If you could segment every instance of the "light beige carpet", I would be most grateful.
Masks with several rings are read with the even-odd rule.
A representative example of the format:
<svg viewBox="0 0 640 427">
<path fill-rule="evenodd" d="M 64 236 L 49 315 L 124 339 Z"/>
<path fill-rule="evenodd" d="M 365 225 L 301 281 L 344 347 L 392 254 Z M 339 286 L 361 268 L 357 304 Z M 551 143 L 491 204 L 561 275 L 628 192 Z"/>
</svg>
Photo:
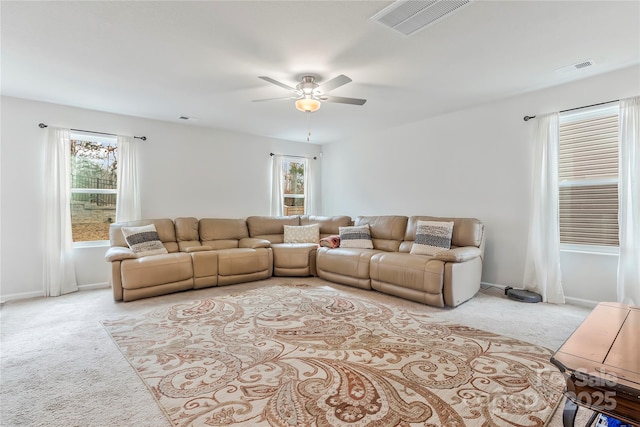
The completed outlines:
<svg viewBox="0 0 640 427">
<path fill-rule="evenodd" d="M 150 390 L 167 416 L 175 426 L 403 426 L 542 426 L 548 423 L 562 397 L 563 380 L 557 369 L 549 363 L 551 350 L 516 339 L 449 322 L 415 304 L 388 297 L 384 299 L 324 286 L 293 283 L 203 298 L 158 308 L 143 314 L 106 321 L 102 324 Z"/>
</svg>

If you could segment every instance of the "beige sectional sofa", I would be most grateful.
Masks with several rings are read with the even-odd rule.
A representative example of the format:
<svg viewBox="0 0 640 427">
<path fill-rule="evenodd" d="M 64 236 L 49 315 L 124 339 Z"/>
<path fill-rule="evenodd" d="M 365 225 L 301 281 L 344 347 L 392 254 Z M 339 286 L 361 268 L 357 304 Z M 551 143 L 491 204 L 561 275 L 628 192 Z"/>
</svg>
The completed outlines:
<svg viewBox="0 0 640 427">
<path fill-rule="evenodd" d="M 274 276 L 317 276 L 334 282 L 366 289 L 370 289 L 435 306 L 456 306 L 474 296 L 479 289 L 485 240 L 484 227 L 479 220 L 471 218 L 438 218 L 422 216 L 358 216 L 354 222 L 349 216 L 302 216 L 281 217 L 255 216 L 240 219 L 202 218 L 151 219 L 111 225 L 110 232 L 111 247 L 104 256 L 111 264 L 111 283 L 115 300 L 129 301 L 184 290 L 226 285 L 264 279 Z M 321 247 L 316 243 L 285 243 L 285 226 L 306 226 L 318 223 L 319 238 L 338 235 L 341 227 L 368 225 L 374 249 Z M 450 249 L 433 256 L 410 254 L 416 234 L 417 221 L 429 221 L 450 221 L 454 223 Z M 129 247 L 123 235 L 122 228 L 153 224 L 167 253 L 163 254 L 138 257 Z"/>
</svg>

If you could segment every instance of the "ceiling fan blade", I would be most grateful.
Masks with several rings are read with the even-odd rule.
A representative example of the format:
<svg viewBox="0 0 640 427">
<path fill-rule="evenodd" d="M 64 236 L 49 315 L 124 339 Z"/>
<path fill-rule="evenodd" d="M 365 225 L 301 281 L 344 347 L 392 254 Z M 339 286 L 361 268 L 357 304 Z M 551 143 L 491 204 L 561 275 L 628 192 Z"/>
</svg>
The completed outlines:
<svg viewBox="0 0 640 427">
<path fill-rule="evenodd" d="M 271 78 L 266 76 L 259 76 L 258 78 L 273 84 L 290 91 L 294 91 L 297 90 L 293 87 L 287 85 Z"/>
<path fill-rule="evenodd" d="M 323 101 L 329 102 L 349 104 L 356 105 L 361 105 L 365 104 L 367 100 L 366 99 L 350 98 L 346 97 L 330 96 L 324 96 L 320 99 Z"/>
<path fill-rule="evenodd" d="M 318 88 L 322 93 L 326 93 L 352 81 L 353 80 L 344 75 L 340 75 L 332 79 L 319 86 Z"/>
<path fill-rule="evenodd" d="M 277 100 L 285 100 L 296 99 L 299 97 L 295 96 L 291 96 L 287 97 L 282 97 L 272 98 L 260 99 L 252 100 L 252 102 L 259 102 Z"/>
</svg>

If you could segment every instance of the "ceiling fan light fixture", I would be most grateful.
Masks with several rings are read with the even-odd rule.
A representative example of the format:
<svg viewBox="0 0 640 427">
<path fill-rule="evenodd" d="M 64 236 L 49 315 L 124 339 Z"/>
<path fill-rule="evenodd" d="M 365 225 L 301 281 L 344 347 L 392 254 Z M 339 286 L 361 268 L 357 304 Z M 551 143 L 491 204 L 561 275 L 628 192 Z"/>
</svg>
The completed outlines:
<svg viewBox="0 0 640 427">
<path fill-rule="evenodd" d="M 298 110 L 304 112 L 314 112 L 321 108 L 321 102 L 315 99 L 311 98 L 302 98 L 295 101 L 295 105 Z"/>
<path fill-rule="evenodd" d="M 302 77 L 302 81 L 295 86 L 295 88 L 285 84 L 266 76 L 259 76 L 260 79 L 280 87 L 290 92 L 290 97 L 272 98 L 254 100 L 254 102 L 287 99 L 295 99 L 295 105 L 297 110 L 304 112 L 314 112 L 320 109 L 322 102 L 338 103 L 356 105 L 363 105 L 366 101 L 366 99 L 353 98 L 336 96 L 328 96 L 327 93 L 352 81 L 350 78 L 344 75 L 339 75 L 320 85 L 315 82 L 315 76 L 309 75 Z"/>
</svg>

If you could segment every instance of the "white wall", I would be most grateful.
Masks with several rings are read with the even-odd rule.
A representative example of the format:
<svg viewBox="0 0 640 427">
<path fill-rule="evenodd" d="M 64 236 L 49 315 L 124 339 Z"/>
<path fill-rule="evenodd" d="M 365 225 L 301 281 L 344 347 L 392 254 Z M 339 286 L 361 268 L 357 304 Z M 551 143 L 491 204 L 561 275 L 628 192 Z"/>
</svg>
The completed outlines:
<svg viewBox="0 0 640 427">
<path fill-rule="evenodd" d="M 148 141 L 140 144 L 143 161 L 140 165 L 143 217 L 239 217 L 269 213 L 270 173 L 269 152 L 314 156 L 322 149 L 324 156 L 316 161 L 320 168 L 322 194 L 319 213 L 329 215 L 422 214 L 452 216 L 473 216 L 485 221 L 488 238 L 483 282 L 520 287 L 522 282 L 528 223 L 530 183 L 530 133 L 534 122 L 523 122 L 523 115 L 556 111 L 640 94 L 640 66 L 620 71 L 427 119 L 388 130 L 321 146 L 267 139 L 175 123 L 168 123 L 5 97 L 1 99 L 1 184 L 0 229 L 0 300 L 40 295 L 42 286 L 43 152 L 46 131 L 37 127 L 37 123 L 131 135 L 147 135 Z M 615 300 L 615 256 L 563 253 L 561 259 L 565 292 L 569 297 L 594 301 Z M 103 261 L 104 248 L 75 249 L 78 284 L 89 285 L 108 281 L 108 266 Z"/>
<path fill-rule="evenodd" d="M 271 161 L 270 152 L 294 155 L 318 156 L 318 166 L 320 146 L 268 139 L 176 123 L 169 123 L 6 97 L 1 97 L 1 193 L 0 224 L 1 244 L 0 300 L 38 295 L 42 293 L 43 177 L 44 143 L 48 132 L 36 126 L 41 122 L 56 126 L 99 131 L 128 135 L 147 136 L 147 142 L 138 141 L 141 155 L 140 178 L 143 218 L 188 216 L 201 217 L 238 217 L 269 214 Z M 77 280 L 80 286 L 108 282 L 109 268 L 103 257 L 106 248 L 83 248 L 74 250 Z"/>
<path fill-rule="evenodd" d="M 534 121 L 524 122 L 522 116 L 562 110 L 636 95 L 640 94 L 640 68 L 636 66 L 619 71 L 431 118 L 375 133 L 364 134 L 357 137 L 323 146 L 323 214 L 372 215 L 385 214 L 477 217 L 485 223 L 488 238 L 483 276 L 484 283 L 522 287 L 528 227 L 531 178 L 531 154 L 530 137 Z M 565 294 L 570 298 L 596 301 L 615 300 L 615 291 L 617 256 L 562 253 L 561 261 Z"/>
</svg>

